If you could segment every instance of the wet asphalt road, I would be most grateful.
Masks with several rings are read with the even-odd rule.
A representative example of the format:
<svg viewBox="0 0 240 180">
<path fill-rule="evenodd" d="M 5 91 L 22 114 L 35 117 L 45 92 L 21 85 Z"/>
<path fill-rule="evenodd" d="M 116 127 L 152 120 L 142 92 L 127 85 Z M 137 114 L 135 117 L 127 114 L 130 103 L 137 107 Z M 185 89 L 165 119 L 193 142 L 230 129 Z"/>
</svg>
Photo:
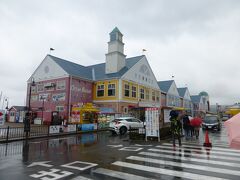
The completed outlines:
<svg viewBox="0 0 240 180">
<path fill-rule="evenodd" d="M 236 179 L 240 179 L 240 150 L 229 149 L 225 129 L 220 132 L 209 132 L 210 140 L 213 144 L 213 148 L 207 149 L 202 146 L 205 139 L 203 133 L 198 140 L 194 138 L 185 142 L 184 137 L 182 147 L 172 147 L 170 140 L 158 142 L 154 141 L 133 141 L 129 140 L 128 135 L 122 136 L 113 136 L 108 132 L 93 133 L 70 136 L 52 139 L 44 139 L 26 142 L 16 142 L 0 145 L 0 180 L 40 179 L 45 180 L 70 179 Z"/>
</svg>

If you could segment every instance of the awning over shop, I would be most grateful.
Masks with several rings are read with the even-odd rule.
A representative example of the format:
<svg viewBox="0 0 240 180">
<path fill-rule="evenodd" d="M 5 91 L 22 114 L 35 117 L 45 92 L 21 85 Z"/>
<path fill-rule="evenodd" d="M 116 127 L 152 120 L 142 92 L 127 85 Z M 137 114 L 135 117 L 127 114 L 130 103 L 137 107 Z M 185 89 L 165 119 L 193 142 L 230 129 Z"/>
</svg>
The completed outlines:
<svg viewBox="0 0 240 180">
<path fill-rule="evenodd" d="M 104 107 L 100 107 L 99 110 L 100 110 L 99 113 L 102 114 L 111 114 L 115 113 L 114 109 L 112 108 Z"/>
<path fill-rule="evenodd" d="M 188 110 L 186 108 L 182 107 L 173 107 L 173 110 L 177 110 L 182 111 Z"/>
<path fill-rule="evenodd" d="M 225 114 L 235 115 L 239 113 L 240 111 L 240 109 L 238 108 L 232 108 L 228 109 L 226 112 L 225 110 Z"/>
<path fill-rule="evenodd" d="M 95 107 L 94 107 L 92 103 L 87 103 L 81 107 L 74 107 L 73 110 L 74 111 L 89 112 L 99 112 L 99 109 Z"/>
</svg>

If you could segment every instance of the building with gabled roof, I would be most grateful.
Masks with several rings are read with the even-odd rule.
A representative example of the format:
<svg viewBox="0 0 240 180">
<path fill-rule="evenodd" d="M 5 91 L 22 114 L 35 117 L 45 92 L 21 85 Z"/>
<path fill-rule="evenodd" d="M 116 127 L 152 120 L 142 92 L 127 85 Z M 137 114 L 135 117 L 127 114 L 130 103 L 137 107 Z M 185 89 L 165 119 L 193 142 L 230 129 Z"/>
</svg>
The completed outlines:
<svg viewBox="0 0 240 180">
<path fill-rule="evenodd" d="M 165 92 L 166 94 L 166 106 L 171 107 L 181 107 L 181 103 L 179 94 L 177 88 L 176 84 L 174 80 L 168 80 L 166 81 L 158 81 L 159 89 L 160 87 L 161 92 Z"/>
<path fill-rule="evenodd" d="M 190 114 L 192 115 L 193 109 L 193 105 L 191 100 L 190 93 L 187 87 L 183 87 L 181 88 L 177 88 L 177 90 L 178 90 L 181 102 L 181 106 Z"/>
<path fill-rule="evenodd" d="M 31 109 L 37 113 L 37 117 L 49 123 L 53 120 L 53 115 L 57 114 L 63 118 L 71 121 L 71 110 L 73 106 L 81 106 L 87 103 L 92 103 L 103 109 L 110 108 L 111 112 L 120 113 L 139 113 L 135 116 L 140 117 L 145 107 L 160 107 L 160 90 L 156 79 L 145 55 L 128 58 L 124 54 L 124 44 L 122 40 L 123 35 L 118 28 L 114 28 L 110 34 L 110 40 L 108 43 L 108 51 L 106 55 L 105 63 L 87 66 L 85 66 L 57 57 L 51 55 L 47 55 L 28 80 L 27 103 L 28 107 L 30 104 Z M 34 79 L 35 84 L 30 83 Z M 31 84 L 31 93 L 29 92 Z"/>
<path fill-rule="evenodd" d="M 15 123 L 23 122 L 25 115 L 26 110 L 27 112 L 27 107 L 25 106 L 13 106 L 8 109 L 7 121 L 10 122 L 17 122 Z"/>
<path fill-rule="evenodd" d="M 194 116 L 199 115 L 205 114 L 206 112 L 204 108 L 202 96 L 198 95 L 192 95 L 191 98 L 193 105 Z"/>
</svg>

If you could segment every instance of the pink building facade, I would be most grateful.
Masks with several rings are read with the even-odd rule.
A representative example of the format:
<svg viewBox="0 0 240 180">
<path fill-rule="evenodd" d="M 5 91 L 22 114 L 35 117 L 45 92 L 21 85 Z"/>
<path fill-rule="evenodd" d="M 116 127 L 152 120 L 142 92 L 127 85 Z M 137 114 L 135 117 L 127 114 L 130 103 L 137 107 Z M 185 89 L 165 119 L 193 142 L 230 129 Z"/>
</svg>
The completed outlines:
<svg viewBox="0 0 240 180">
<path fill-rule="evenodd" d="M 26 106 L 29 107 L 30 102 L 30 109 L 32 110 L 34 118 L 40 120 L 44 124 L 51 124 L 53 119 L 53 115 L 57 115 L 62 118 L 68 120 L 71 115 L 71 109 L 74 105 L 78 104 L 82 105 L 86 103 L 92 103 L 93 101 L 92 91 L 93 83 L 92 81 L 85 78 L 81 78 L 73 76 L 64 69 L 64 65 L 60 66 L 61 64 L 56 63 L 50 56 L 47 56 L 39 66 L 28 81 Z M 55 69 L 52 73 L 50 68 Z M 31 93 L 29 92 L 31 83 Z M 31 101 L 28 100 L 31 95 Z M 34 83 L 30 82 L 34 79 Z"/>
</svg>

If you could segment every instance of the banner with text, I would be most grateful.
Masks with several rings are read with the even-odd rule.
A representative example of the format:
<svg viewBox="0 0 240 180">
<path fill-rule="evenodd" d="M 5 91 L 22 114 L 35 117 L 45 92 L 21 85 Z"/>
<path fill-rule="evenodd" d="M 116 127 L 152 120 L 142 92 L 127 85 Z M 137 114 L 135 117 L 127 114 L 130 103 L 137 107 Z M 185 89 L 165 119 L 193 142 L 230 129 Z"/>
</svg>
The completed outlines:
<svg viewBox="0 0 240 180">
<path fill-rule="evenodd" d="M 146 138 L 147 136 L 156 137 L 160 137 L 159 126 L 159 108 L 145 108 L 145 112 L 146 126 Z"/>
</svg>

